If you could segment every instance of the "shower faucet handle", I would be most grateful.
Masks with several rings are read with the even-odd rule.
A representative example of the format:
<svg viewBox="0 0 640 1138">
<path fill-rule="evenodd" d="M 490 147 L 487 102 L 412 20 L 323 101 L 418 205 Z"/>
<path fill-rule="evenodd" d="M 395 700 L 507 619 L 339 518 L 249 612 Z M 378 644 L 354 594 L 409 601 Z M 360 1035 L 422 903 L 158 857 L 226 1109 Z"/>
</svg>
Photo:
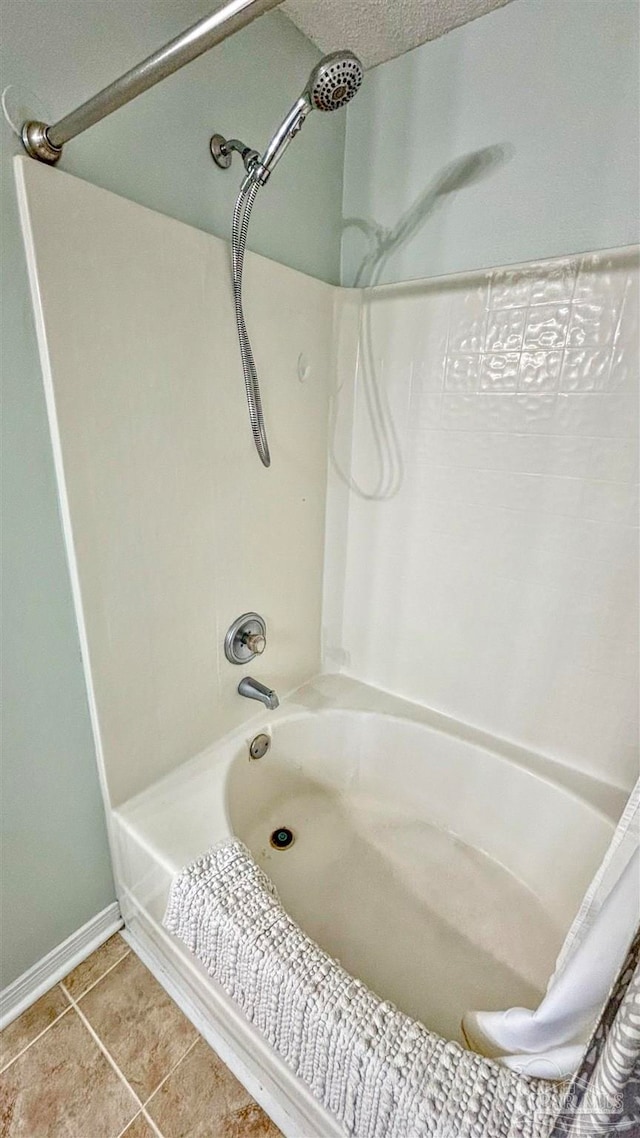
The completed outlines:
<svg viewBox="0 0 640 1138">
<path fill-rule="evenodd" d="M 258 614 L 254 612 L 248 612 L 239 617 L 232 623 L 225 636 L 224 647 L 226 657 L 232 664 L 245 664 L 264 652 L 266 647 L 266 625 L 264 619 Z"/>
<path fill-rule="evenodd" d="M 244 645 L 254 654 L 262 654 L 266 647 L 266 637 L 260 633 L 245 633 L 241 638 Z"/>
</svg>

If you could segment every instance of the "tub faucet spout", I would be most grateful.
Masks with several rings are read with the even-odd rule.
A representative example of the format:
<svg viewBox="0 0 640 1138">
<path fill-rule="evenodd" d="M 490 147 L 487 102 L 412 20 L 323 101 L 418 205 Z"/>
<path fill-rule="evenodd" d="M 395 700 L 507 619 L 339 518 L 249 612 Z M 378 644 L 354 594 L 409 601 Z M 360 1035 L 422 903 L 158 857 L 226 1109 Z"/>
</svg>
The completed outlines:
<svg viewBox="0 0 640 1138">
<path fill-rule="evenodd" d="M 279 705 L 279 700 L 275 691 L 268 688 L 258 681 L 250 677 L 244 677 L 240 682 L 238 686 L 238 692 L 242 696 L 262 702 L 268 709 L 275 710 Z"/>
</svg>

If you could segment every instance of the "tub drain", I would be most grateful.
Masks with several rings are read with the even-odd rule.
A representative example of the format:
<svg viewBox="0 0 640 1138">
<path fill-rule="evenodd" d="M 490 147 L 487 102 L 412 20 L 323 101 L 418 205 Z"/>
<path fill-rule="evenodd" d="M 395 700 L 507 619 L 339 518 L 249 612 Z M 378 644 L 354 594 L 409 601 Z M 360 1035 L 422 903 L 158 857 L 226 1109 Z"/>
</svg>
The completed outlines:
<svg viewBox="0 0 640 1138">
<path fill-rule="evenodd" d="M 288 828 L 282 827 L 273 831 L 270 837 L 270 843 L 273 848 L 280 850 L 289 848 L 294 843 L 294 833 Z"/>
</svg>

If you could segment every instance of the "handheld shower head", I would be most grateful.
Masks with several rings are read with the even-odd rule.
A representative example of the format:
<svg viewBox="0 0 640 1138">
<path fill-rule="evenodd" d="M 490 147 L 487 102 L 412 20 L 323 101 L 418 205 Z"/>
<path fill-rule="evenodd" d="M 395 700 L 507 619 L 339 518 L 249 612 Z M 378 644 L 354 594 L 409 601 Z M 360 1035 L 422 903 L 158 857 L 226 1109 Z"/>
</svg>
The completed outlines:
<svg viewBox="0 0 640 1138">
<path fill-rule="evenodd" d="M 333 111 L 346 105 L 357 92 L 363 80 L 363 68 L 359 59 L 350 51 L 332 53 L 324 57 L 313 70 L 303 96 L 307 95 L 313 107 L 321 111 Z"/>
<path fill-rule="evenodd" d="M 358 58 L 349 51 L 333 53 L 322 58 L 311 73 L 306 87 L 277 130 L 261 157 L 255 164 L 249 175 L 263 185 L 289 144 L 302 127 L 307 116 L 312 110 L 331 111 L 344 107 L 356 93 L 362 83 L 363 67 Z"/>
<path fill-rule="evenodd" d="M 242 295 L 242 274 L 248 226 L 255 197 L 295 135 L 299 132 L 308 114 L 314 109 L 329 111 L 340 109 L 355 95 L 362 81 L 363 68 L 356 56 L 349 52 L 338 52 L 322 58 L 310 75 L 307 85 L 288 113 L 271 140 L 262 156 L 238 139 L 227 139 L 215 133 L 209 141 L 212 159 L 223 169 L 230 167 L 233 152 L 240 152 L 247 174 L 240 189 L 234 210 L 232 229 L 232 266 L 234 299 L 241 359 L 252 434 L 257 451 L 264 466 L 268 467 L 271 461 L 261 402 L 258 376 L 244 317 Z"/>
<path fill-rule="evenodd" d="M 211 156 L 219 167 L 226 169 L 231 165 L 233 151 L 240 153 L 250 182 L 264 184 L 291 141 L 302 127 L 307 116 L 314 109 L 326 112 L 343 108 L 357 92 L 363 80 L 364 70 L 360 61 L 351 51 L 338 51 L 323 57 L 312 71 L 306 86 L 278 128 L 261 157 L 257 152 L 237 139 L 229 139 L 215 133 L 210 140 Z"/>
</svg>

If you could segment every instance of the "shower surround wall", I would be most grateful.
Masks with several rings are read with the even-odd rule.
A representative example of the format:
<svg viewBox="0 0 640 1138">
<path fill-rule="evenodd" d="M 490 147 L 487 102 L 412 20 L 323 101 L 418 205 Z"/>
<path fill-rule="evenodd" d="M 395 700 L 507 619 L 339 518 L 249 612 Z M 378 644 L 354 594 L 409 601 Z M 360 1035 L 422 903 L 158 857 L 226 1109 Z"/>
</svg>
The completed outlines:
<svg viewBox="0 0 640 1138">
<path fill-rule="evenodd" d="M 275 461 L 266 473 L 255 456 L 247 419 L 233 314 L 226 243 L 76 179 L 19 159 L 16 166 L 30 236 L 51 415 L 55 409 L 68 501 L 97 728 L 110 803 L 116 806 L 260 710 L 234 691 L 242 672 L 223 659 L 223 633 L 237 614 L 255 608 L 268 619 L 269 649 L 247 669 L 283 694 L 319 671 L 327 461 L 330 456 L 323 614 L 325 669 L 340 670 L 625 788 L 633 779 L 637 741 L 638 253 L 633 249 L 363 291 L 335 288 L 252 254 L 247 261 L 246 301 Z"/>
<path fill-rule="evenodd" d="M 329 552 L 325 612 L 325 657 L 328 670 L 338 669 L 627 788 L 638 774 L 638 252 L 630 249 L 457 277 L 368 289 L 362 294 L 356 382 L 340 384 L 334 418 L 329 504 Z M 351 337 L 359 315 L 351 311 Z"/>
<path fill-rule="evenodd" d="M 45 381 L 66 528 L 96 738 L 108 804 L 116 806 L 263 708 L 236 693 L 238 681 L 248 672 L 283 694 L 319 670 L 329 385 L 335 287 L 248 253 L 244 294 L 274 462 L 267 473 L 256 456 L 249 426 L 233 310 L 228 245 L 219 239 L 23 157 L 15 162 L 34 290 Z M 267 621 L 268 649 L 244 670 L 224 659 L 223 638 L 234 617 L 256 609 Z"/>
</svg>

